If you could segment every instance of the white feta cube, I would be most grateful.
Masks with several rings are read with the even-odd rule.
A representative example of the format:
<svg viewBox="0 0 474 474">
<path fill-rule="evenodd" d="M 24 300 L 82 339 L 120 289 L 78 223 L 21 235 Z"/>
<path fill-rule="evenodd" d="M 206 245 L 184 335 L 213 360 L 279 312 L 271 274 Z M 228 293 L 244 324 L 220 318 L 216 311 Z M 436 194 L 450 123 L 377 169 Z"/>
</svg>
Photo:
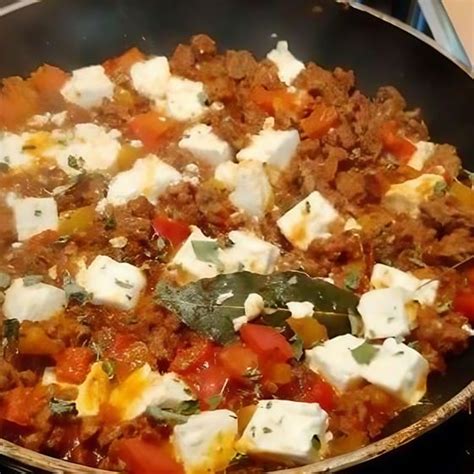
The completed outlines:
<svg viewBox="0 0 474 474">
<path fill-rule="evenodd" d="M 277 66 L 279 79 L 289 87 L 299 74 L 305 68 L 304 63 L 295 58 L 288 48 L 288 41 L 279 41 L 275 49 L 274 49 L 267 54 L 267 58 Z"/>
<path fill-rule="evenodd" d="M 21 322 L 26 320 L 31 321 L 41 321 L 49 319 L 54 316 L 63 311 L 67 304 L 65 292 L 61 289 L 41 282 L 32 284 L 22 278 L 14 279 L 11 285 L 5 292 L 5 299 L 3 305 L 3 312 L 6 319 L 16 319 Z"/>
<path fill-rule="evenodd" d="M 168 83 L 166 98 L 166 110 L 168 115 L 173 118 L 180 121 L 193 120 L 199 118 L 207 109 L 205 103 L 207 99 L 204 89 L 204 83 L 193 81 L 180 77 L 172 76 Z"/>
<path fill-rule="evenodd" d="M 330 436 L 328 432 L 328 414 L 316 403 L 307 403 L 275 399 L 277 400 L 259 400 L 256 410 L 236 445 L 238 451 L 257 457 L 288 463 L 294 462 L 304 464 L 316 461 L 327 451 Z"/>
<path fill-rule="evenodd" d="M 170 185 L 178 183 L 182 178 L 181 174 L 174 168 L 161 160 L 156 155 L 150 154 L 144 158 L 137 160 L 131 169 L 119 173 L 111 180 L 106 199 L 107 203 L 116 206 L 123 205 L 132 200 L 140 196 L 146 197 L 150 203 L 156 204 L 158 198 L 167 188 Z"/>
<path fill-rule="evenodd" d="M 105 98 L 110 99 L 113 97 L 114 89 L 114 84 L 105 73 L 104 69 L 100 64 L 82 68 L 73 71 L 70 79 L 62 86 L 61 93 L 66 101 L 70 102 L 87 109 L 100 106 Z"/>
<path fill-rule="evenodd" d="M 420 141 L 415 144 L 416 150 L 408 162 L 407 165 L 417 170 L 422 170 L 426 162 L 430 159 L 434 152 L 436 148 L 436 144 L 429 142 L 424 141 Z"/>
<path fill-rule="evenodd" d="M 214 411 L 206 411 L 189 417 L 188 422 L 174 427 L 172 440 L 178 459 L 183 463 L 186 474 L 192 474 L 211 473 L 224 471 L 235 454 L 234 444 L 237 436 L 237 416 L 229 410 L 216 410 Z"/>
<path fill-rule="evenodd" d="M 85 271 L 81 269 L 76 278 L 77 282 L 88 292 L 91 294 L 93 304 L 100 305 L 109 305 L 125 311 L 133 309 L 136 305 L 142 291 L 146 285 L 146 279 L 143 273 L 139 268 L 127 263 L 121 263 L 114 260 L 107 256 L 99 255 L 93 261 Z"/>
<path fill-rule="evenodd" d="M 283 131 L 269 128 L 264 128 L 258 134 L 251 137 L 249 145 L 239 151 L 236 156 L 239 161 L 248 160 L 253 160 L 262 162 L 281 170 L 287 167 L 295 154 L 299 144 L 300 138 L 297 130 L 293 129 Z"/>
<path fill-rule="evenodd" d="M 446 182 L 442 176 L 435 174 L 423 174 L 417 178 L 405 181 L 399 184 L 393 184 L 386 193 L 382 202 L 386 208 L 398 214 L 406 214 L 412 218 L 416 218 L 420 212 L 419 206 L 430 198 L 435 195 L 437 188 L 445 186 Z"/>
<path fill-rule="evenodd" d="M 369 364 L 361 366 L 363 377 L 370 383 L 388 392 L 408 405 L 412 405 L 417 403 L 422 398 L 426 391 L 426 382 L 429 369 L 429 365 L 425 358 L 415 350 L 402 343 L 398 343 L 395 339 L 390 338 L 385 340 L 379 351 Z"/>
<path fill-rule="evenodd" d="M 83 383 L 78 386 L 78 394 L 75 401 L 77 411 L 79 417 L 84 417 L 97 416 L 99 413 L 102 406 L 107 402 L 110 391 L 110 384 L 108 375 L 104 372 L 102 362 L 96 362 L 91 366 L 90 370 Z"/>
<path fill-rule="evenodd" d="M 364 325 L 364 334 L 367 339 L 380 339 L 390 337 L 403 337 L 409 335 L 411 328 L 416 327 L 416 318 L 417 308 L 412 299 L 413 294 L 402 288 L 396 287 L 368 291 L 362 295 L 357 308 L 362 318 Z"/>
<path fill-rule="evenodd" d="M 226 274 L 239 271 L 247 271 L 260 274 L 268 274 L 272 272 L 280 253 L 278 247 L 257 237 L 249 232 L 239 231 L 231 231 L 228 235 L 229 240 L 234 244 L 220 252 L 220 258 L 224 265 Z"/>
<path fill-rule="evenodd" d="M 216 240 L 205 236 L 200 229 L 194 226 L 191 226 L 192 232 L 186 241 L 182 245 L 171 261 L 171 266 L 177 269 L 180 276 L 179 280 L 184 283 L 191 281 L 195 281 L 204 278 L 211 278 L 217 275 L 218 271 L 216 265 L 213 263 L 200 260 L 195 253 L 192 242 L 197 241 L 216 242 Z"/>
<path fill-rule="evenodd" d="M 212 131 L 212 127 L 204 124 L 198 124 L 186 130 L 178 144 L 179 148 L 187 150 L 200 159 L 212 166 L 216 166 L 227 161 L 232 160 L 233 154 L 231 146 Z"/>
<path fill-rule="evenodd" d="M 118 140 L 122 133 L 115 129 L 107 130 L 103 127 L 90 123 L 76 124 L 73 129 L 67 131 L 57 130 L 53 131 L 52 137 L 55 141 L 54 145 L 45 150 L 44 155 L 56 160 L 59 167 L 65 172 L 70 175 L 77 175 L 84 171 L 106 171 L 114 168 L 116 164 L 121 148 L 121 142 Z"/>
<path fill-rule="evenodd" d="M 168 372 L 161 376 L 154 385 L 150 398 L 149 405 L 152 406 L 157 406 L 164 409 L 176 409 L 184 402 L 189 401 L 194 399 L 192 392 L 188 385 L 176 374 L 172 372 Z"/>
<path fill-rule="evenodd" d="M 0 133 L 0 164 L 5 167 L 14 168 L 31 165 L 34 157 L 24 147 L 31 136 L 31 134 L 27 133 L 20 134 L 20 135 L 8 132 Z"/>
<path fill-rule="evenodd" d="M 12 206 L 17 234 L 18 241 L 24 241 L 46 230 L 57 230 L 58 226 L 58 212 L 56 202 L 54 198 L 19 198 L 14 200 Z"/>
<path fill-rule="evenodd" d="M 312 241 L 317 238 L 322 239 L 328 239 L 331 235 L 329 227 L 339 219 L 339 214 L 330 202 L 317 191 L 314 191 L 278 219 L 277 224 L 283 235 L 296 247 L 303 250 L 307 250 Z"/>
<path fill-rule="evenodd" d="M 130 74 L 133 86 L 137 92 L 151 100 L 155 100 L 164 98 L 169 80 L 171 76 L 169 66 L 168 59 L 163 56 L 158 56 L 145 61 L 138 62 L 132 65 L 130 69 Z"/>
<path fill-rule="evenodd" d="M 423 305 L 433 305 L 435 302 L 439 285 L 439 280 L 419 279 L 410 273 L 382 264 L 376 263 L 373 268 L 370 282 L 372 287 L 377 288 L 402 288 L 413 293 L 413 299 Z"/>
<path fill-rule="evenodd" d="M 307 301 L 303 302 L 288 302 L 286 305 L 291 313 L 291 317 L 295 319 L 312 318 L 314 311 L 314 304 L 310 302 Z"/>
<path fill-rule="evenodd" d="M 356 337 L 350 334 L 346 334 L 329 340 L 309 350 L 305 351 L 306 362 L 309 368 L 315 372 L 319 373 L 324 379 L 340 392 L 359 386 L 363 381 L 360 368 L 352 355 L 351 351 L 363 343 L 364 339 Z"/>
</svg>

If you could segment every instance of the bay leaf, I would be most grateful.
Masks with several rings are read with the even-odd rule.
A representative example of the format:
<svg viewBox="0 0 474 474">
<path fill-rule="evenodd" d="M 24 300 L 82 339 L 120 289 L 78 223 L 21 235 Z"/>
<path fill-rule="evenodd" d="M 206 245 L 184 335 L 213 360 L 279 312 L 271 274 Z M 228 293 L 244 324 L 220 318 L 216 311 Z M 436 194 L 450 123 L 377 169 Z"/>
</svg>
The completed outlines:
<svg viewBox="0 0 474 474">
<path fill-rule="evenodd" d="M 155 297 L 157 302 L 177 315 L 179 319 L 191 328 L 222 344 L 226 344 L 237 338 L 233 327 L 232 320 L 244 314 L 244 303 L 249 293 L 259 293 L 264 300 L 265 306 L 274 309 L 270 314 L 264 314 L 263 319 L 266 324 L 283 327 L 290 314 L 285 303 L 292 301 L 308 301 L 314 304 L 314 317 L 327 328 L 329 338 L 352 332 L 348 314 L 357 314 L 358 297 L 352 293 L 339 288 L 321 279 L 313 278 L 302 272 L 287 271 L 268 275 L 263 275 L 247 272 L 219 275 L 213 278 L 204 279 L 182 286 L 177 286 L 165 281 L 159 283 L 155 291 Z M 231 290 L 233 295 L 220 304 L 220 295 L 229 293 Z"/>
</svg>

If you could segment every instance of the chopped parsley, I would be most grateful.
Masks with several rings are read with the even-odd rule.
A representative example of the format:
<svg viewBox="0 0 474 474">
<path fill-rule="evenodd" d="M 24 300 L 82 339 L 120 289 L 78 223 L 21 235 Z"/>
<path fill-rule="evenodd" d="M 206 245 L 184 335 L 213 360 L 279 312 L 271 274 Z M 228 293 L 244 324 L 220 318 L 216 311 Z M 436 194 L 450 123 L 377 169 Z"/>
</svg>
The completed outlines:
<svg viewBox="0 0 474 474">
<path fill-rule="evenodd" d="M 123 281 L 119 279 L 115 278 L 115 284 L 120 287 L 126 289 L 132 289 L 133 287 L 133 285 L 128 282 Z M 130 298 L 131 300 L 131 297 Z"/>
<path fill-rule="evenodd" d="M 178 405 L 178 406 L 174 411 L 179 414 L 182 415 L 189 416 L 200 412 L 199 404 L 199 400 L 187 400 L 182 402 Z"/>
<path fill-rule="evenodd" d="M 78 285 L 68 272 L 65 272 L 63 279 L 63 289 L 65 292 L 67 301 L 75 301 L 82 305 L 91 300 L 93 296 L 82 287 L 83 286 Z"/>
<path fill-rule="evenodd" d="M 272 429 L 271 429 L 267 427 L 263 427 L 262 430 L 264 434 L 267 434 L 272 432 Z"/>
<path fill-rule="evenodd" d="M 374 346 L 366 341 L 363 342 L 363 343 L 354 349 L 350 350 L 353 357 L 358 364 L 365 365 L 369 364 L 371 362 L 378 352 L 378 349 Z"/>
<path fill-rule="evenodd" d="M 171 410 L 163 409 L 156 406 L 147 407 L 146 414 L 155 421 L 159 424 L 166 425 L 170 425 L 183 424 L 188 421 L 188 416 L 175 412 Z"/>
<path fill-rule="evenodd" d="M 316 435 L 313 435 L 312 440 L 311 439 L 313 449 L 317 450 L 318 452 L 321 448 L 321 442 L 318 435 L 314 434 Z"/>
<path fill-rule="evenodd" d="M 37 209 L 34 211 L 34 215 L 37 217 L 41 216 L 42 214 L 42 210 Z"/>
<path fill-rule="evenodd" d="M 76 405 L 74 401 L 68 401 L 55 398 L 52 398 L 49 403 L 49 407 L 53 415 L 61 416 L 66 415 L 77 415 L 77 410 Z"/>
<path fill-rule="evenodd" d="M 104 226 L 105 230 L 114 230 L 117 226 L 116 220 L 114 215 L 107 215 L 104 222 Z"/>
<path fill-rule="evenodd" d="M 305 201 L 305 211 L 308 215 L 311 211 L 311 205 L 309 201 Z"/>
<path fill-rule="evenodd" d="M 79 171 L 82 171 L 85 163 L 83 158 L 79 157 L 76 157 L 72 155 L 69 155 L 68 160 L 68 165 L 69 167 Z"/>
<path fill-rule="evenodd" d="M 31 144 L 27 144 L 22 146 L 22 151 L 34 150 L 38 147 L 35 145 Z"/>
<path fill-rule="evenodd" d="M 359 287 L 360 283 L 360 273 L 356 271 L 349 271 L 345 276 L 344 280 L 344 284 L 345 288 L 351 290 L 355 290 Z"/>
<path fill-rule="evenodd" d="M 245 371 L 243 375 L 245 377 L 251 381 L 257 381 L 261 379 L 262 375 L 258 368 L 254 367 L 248 367 Z"/>
<path fill-rule="evenodd" d="M 102 364 L 102 369 L 108 377 L 109 379 L 113 379 L 115 376 L 115 362 L 107 359 L 108 360 L 103 361 Z"/>
</svg>

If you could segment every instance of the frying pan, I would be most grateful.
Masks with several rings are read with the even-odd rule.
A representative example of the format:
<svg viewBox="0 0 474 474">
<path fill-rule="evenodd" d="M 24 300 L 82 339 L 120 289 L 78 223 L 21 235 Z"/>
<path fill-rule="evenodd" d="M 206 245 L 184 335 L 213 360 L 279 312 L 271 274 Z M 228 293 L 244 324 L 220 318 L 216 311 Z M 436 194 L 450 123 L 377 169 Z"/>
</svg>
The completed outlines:
<svg viewBox="0 0 474 474">
<path fill-rule="evenodd" d="M 20 5 L 27 5 L 0 18 L 0 77 L 27 74 L 45 62 L 67 69 L 98 63 L 135 45 L 147 53 L 169 55 L 177 44 L 198 33 L 207 33 L 216 40 L 221 48 L 246 49 L 261 57 L 275 45 L 276 37 L 288 40 L 295 55 L 305 61 L 312 60 L 327 68 L 341 67 L 355 70 L 358 86 L 364 94 L 373 95 L 380 85 L 392 85 L 401 90 L 411 108 L 420 107 L 435 142 L 455 144 L 466 168 L 474 168 L 474 83 L 472 73 L 444 53 L 436 44 L 399 22 L 360 5 L 330 0 L 30 0 L 21 0 Z M 308 466 L 283 471 L 287 473 L 304 473 L 343 469 L 388 452 L 433 428 L 467 405 L 474 396 L 474 343 L 467 352 L 449 361 L 448 373 L 430 377 L 428 394 L 421 404 L 411 407 L 388 425 L 381 439 L 362 449 Z M 105 472 L 50 458 L 0 440 L 0 453 L 20 472 L 40 472 L 39 469 L 60 473 L 96 473 Z"/>
</svg>

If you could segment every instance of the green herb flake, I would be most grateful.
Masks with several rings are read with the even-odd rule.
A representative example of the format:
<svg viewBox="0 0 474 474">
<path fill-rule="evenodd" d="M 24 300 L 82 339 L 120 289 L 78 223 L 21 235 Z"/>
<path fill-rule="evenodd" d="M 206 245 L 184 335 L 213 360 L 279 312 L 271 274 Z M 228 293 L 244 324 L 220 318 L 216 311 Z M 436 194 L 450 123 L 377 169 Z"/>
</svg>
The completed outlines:
<svg viewBox="0 0 474 474">
<path fill-rule="evenodd" d="M 216 410 L 223 400 L 223 396 L 221 394 L 217 394 L 212 396 L 207 399 L 207 404 L 209 408 L 209 410 Z"/>
<path fill-rule="evenodd" d="M 40 217 L 42 214 L 42 210 L 36 209 L 34 212 L 34 216 L 36 217 Z"/>
<path fill-rule="evenodd" d="M 3 336 L 9 344 L 15 343 L 14 342 L 18 341 L 19 337 L 19 332 L 20 324 L 17 319 L 7 319 L 3 321 Z"/>
<path fill-rule="evenodd" d="M 405 352 L 403 351 L 396 351 L 398 352 L 394 353 L 394 356 L 400 356 L 405 354 Z"/>
<path fill-rule="evenodd" d="M 132 289 L 133 287 L 133 285 L 127 282 L 125 282 L 121 280 L 116 278 L 115 280 L 115 284 L 120 287 L 126 289 Z"/>
<path fill-rule="evenodd" d="M 76 405 L 74 401 L 70 401 L 52 398 L 49 403 L 49 407 L 53 415 L 59 416 L 70 415 L 77 415 Z"/>
<path fill-rule="evenodd" d="M 102 364 L 102 369 L 108 377 L 109 379 L 113 379 L 115 376 L 115 362 L 107 359 L 108 360 L 103 361 Z"/>
<path fill-rule="evenodd" d="M 23 282 L 23 285 L 26 287 L 32 286 L 42 282 L 43 280 L 43 276 L 41 275 L 29 275 L 22 278 Z"/>
<path fill-rule="evenodd" d="M 243 376 L 249 380 L 254 382 L 259 381 L 262 377 L 262 375 L 258 368 L 254 367 L 248 367 L 245 371 L 243 375 Z"/>
<path fill-rule="evenodd" d="M 435 183 L 433 190 L 435 196 L 440 197 L 444 196 L 447 190 L 447 185 L 445 181 L 443 180 L 444 181 L 439 181 Z"/>
<path fill-rule="evenodd" d="M 112 230 L 116 229 L 117 225 L 116 220 L 114 215 L 107 215 L 104 221 L 104 226 L 105 230 Z"/>
<path fill-rule="evenodd" d="M 82 171 L 85 163 L 83 158 L 70 155 L 68 158 L 68 165 L 69 167 L 79 171 Z"/>
<path fill-rule="evenodd" d="M 4 162 L 0 162 L 0 173 L 8 173 L 10 169 L 10 165 L 8 163 Z"/>
<path fill-rule="evenodd" d="M 273 430 L 267 427 L 263 427 L 262 430 L 264 434 L 268 434 L 272 432 Z"/>
<path fill-rule="evenodd" d="M 266 409 L 271 409 L 273 404 L 272 403 L 271 401 L 268 401 L 265 406 Z"/>
<path fill-rule="evenodd" d="M 344 285 L 346 289 L 351 290 L 355 290 L 359 287 L 360 283 L 360 279 L 361 277 L 359 272 L 353 271 L 351 271 L 345 275 L 344 281 Z"/>
<path fill-rule="evenodd" d="M 305 201 L 305 212 L 308 214 L 310 214 L 311 210 L 311 205 L 309 201 Z"/>
<path fill-rule="evenodd" d="M 68 272 L 65 272 L 63 279 L 63 289 L 65 292 L 67 301 L 74 301 L 82 305 L 92 300 L 92 295 L 83 288 L 82 286 L 78 285 Z"/>
<path fill-rule="evenodd" d="M 301 338 L 297 335 L 295 333 L 295 335 L 290 341 L 293 351 L 294 358 L 299 361 L 302 357 L 304 352 L 303 347 L 303 342 Z"/>
<path fill-rule="evenodd" d="M 11 276 L 4 272 L 0 272 L 0 289 L 5 289 L 9 287 L 11 283 Z"/>
<path fill-rule="evenodd" d="M 188 421 L 188 416 L 174 412 L 170 410 L 166 410 L 155 406 L 147 407 L 146 414 L 155 421 L 159 424 L 166 425 L 170 425 L 183 424 Z"/>
<path fill-rule="evenodd" d="M 196 258 L 202 261 L 214 264 L 219 272 L 223 270 L 223 266 L 222 262 L 218 259 L 218 250 L 219 248 L 217 242 L 213 241 L 200 241 L 196 240 L 191 242 L 193 250 L 196 256 Z"/>
<path fill-rule="evenodd" d="M 314 434 L 311 441 L 313 449 L 314 449 L 317 451 L 319 451 L 321 448 L 321 442 L 318 435 Z"/>
<path fill-rule="evenodd" d="M 189 416 L 200 412 L 199 404 L 199 400 L 188 400 L 181 402 L 178 406 L 174 411 L 179 414 L 182 415 Z"/>
<path fill-rule="evenodd" d="M 365 341 L 363 343 L 354 349 L 350 350 L 353 357 L 358 364 L 365 365 L 369 364 L 379 351 L 375 346 Z"/>
</svg>

